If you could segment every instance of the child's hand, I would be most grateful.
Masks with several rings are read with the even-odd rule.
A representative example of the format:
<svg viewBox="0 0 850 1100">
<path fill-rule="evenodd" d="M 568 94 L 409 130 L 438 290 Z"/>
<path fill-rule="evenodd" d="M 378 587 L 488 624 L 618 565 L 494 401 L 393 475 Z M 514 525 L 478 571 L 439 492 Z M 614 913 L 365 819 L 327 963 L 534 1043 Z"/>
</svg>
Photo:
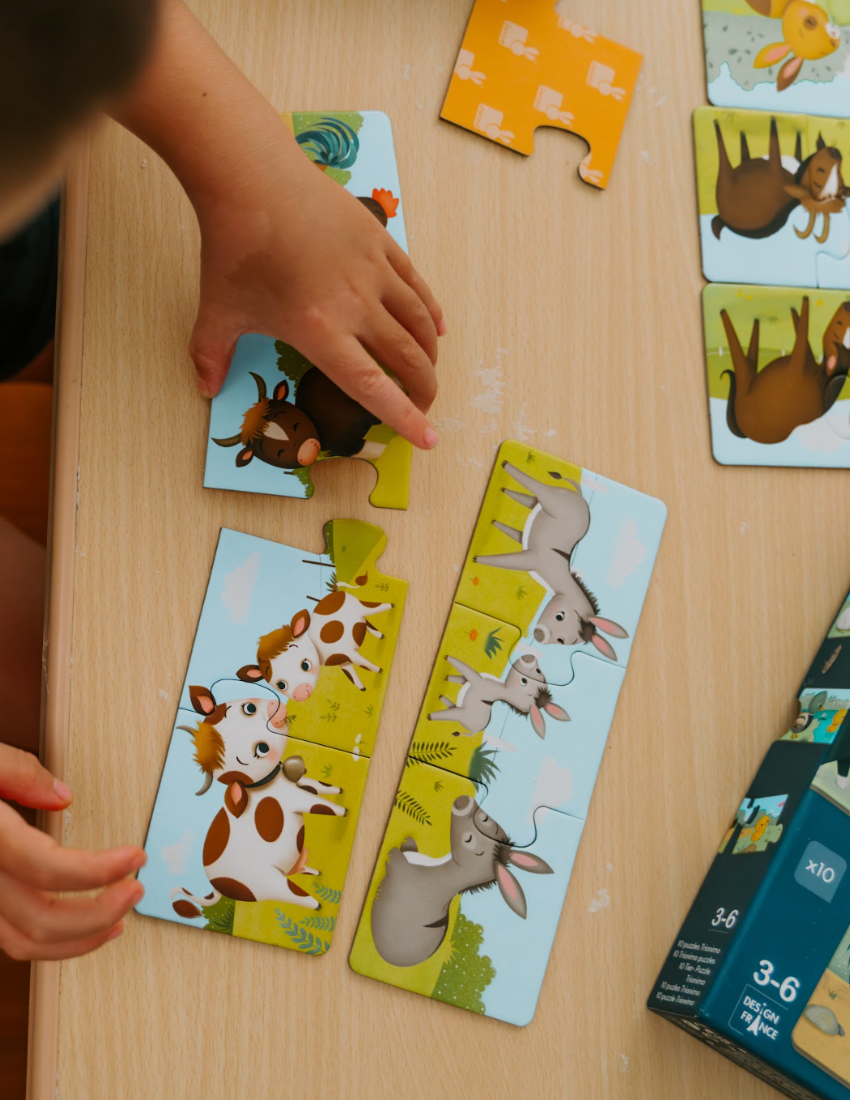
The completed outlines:
<svg viewBox="0 0 850 1100">
<path fill-rule="evenodd" d="M 145 864 L 145 852 L 134 846 L 95 852 L 62 848 L 42 832 L 27 825 L 14 809 L 0 802 L 0 946 L 10 957 L 21 960 L 58 960 L 85 954 L 122 934 L 122 917 L 141 899 L 144 891 L 140 883 L 126 877 Z M 0 744 L 0 797 L 34 808 L 52 811 L 64 811 L 71 799 L 71 792 L 38 763 L 34 755 Z M 97 897 L 56 897 L 57 892 L 92 890 L 105 887 Z"/>
<path fill-rule="evenodd" d="M 195 206 L 202 233 L 201 303 L 191 345 L 203 392 L 212 397 L 223 383 L 238 336 L 246 332 L 259 332 L 289 342 L 355 399 L 419 447 L 432 448 L 438 439 L 425 414 L 436 394 L 437 337 L 445 330 L 441 308 L 413 265 L 371 213 L 308 160 L 277 113 L 217 47 L 180 0 L 163 0 L 158 38 L 150 60 L 133 94 L 113 114 L 167 160 Z M 409 397 L 385 375 L 375 360 L 399 378 Z"/>
<path fill-rule="evenodd" d="M 268 151 L 265 160 L 225 203 L 203 195 L 196 205 L 202 232 L 201 303 L 190 347 L 203 394 L 215 396 L 225 379 L 237 338 L 244 332 L 260 332 L 290 343 L 362 405 L 420 447 L 433 447 L 438 437 L 425 415 L 436 395 L 437 336 L 444 330 L 441 307 L 402 249 L 362 204 L 309 162 L 282 126 L 276 136 L 283 149 Z M 403 385 L 407 395 L 377 365 L 388 367 Z"/>
</svg>

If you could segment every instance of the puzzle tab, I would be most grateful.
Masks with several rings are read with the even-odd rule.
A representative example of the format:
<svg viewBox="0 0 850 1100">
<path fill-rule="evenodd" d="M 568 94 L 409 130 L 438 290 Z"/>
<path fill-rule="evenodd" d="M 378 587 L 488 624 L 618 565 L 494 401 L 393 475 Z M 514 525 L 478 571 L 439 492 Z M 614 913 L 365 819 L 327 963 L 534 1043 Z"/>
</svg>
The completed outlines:
<svg viewBox="0 0 850 1100">
<path fill-rule="evenodd" d="M 642 59 L 640 54 L 601 36 L 589 28 L 556 13 L 554 0 L 476 0 L 443 104 L 440 117 L 515 151 L 530 156 L 534 147 L 534 130 L 543 125 L 575 133 L 587 142 L 591 150 L 582 161 L 578 172 L 585 182 L 601 189 L 607 188 Z"/>
<path fill-rule="evenodd" d="M 369 498 L 374 507 L 407 508 L 412 445 L 358 404 L 296 350 L 280 341 L 254 332 L 239 338 L 226 381 L 211 405 L 204 487 L 304 498 L 313 496 L 312 469 L 317 462 L 337 458 L 356 458 L 370 463 L 377 470 L 378 481 Z M 316 169 L 331 177 L 357 197 L 403 249 L 407 248 L 403 211 L 390 122 L 385 113 L 373 112 L 289 113 L 282 116 Z"/>
<path fill-rule="evenodd" d="M 666 517 L 662 503 L 513 440 L 500 447 L 414 734 L 350 960 L 356 972 L 519 1025 L 531 1021 Z M 593 546 L 580 573 L 576 563 L 585 540 Z M 428 897 L 427 921 L 418 903 Z"/>
<path fill-rule="evenodd" d="M 222 529 L 146 841 L 148 861 L 139 876 L 147 891 L 137 910 L 142 914 L 314 954 L 322 954 L 330 947 L 404 605 L 407 584 L 379 572 L 377 564 L 387 540 L 377 526 L 341 519 L 325 525 L 326 553 L 317 555 L 226 529 Z"/>
</svg>

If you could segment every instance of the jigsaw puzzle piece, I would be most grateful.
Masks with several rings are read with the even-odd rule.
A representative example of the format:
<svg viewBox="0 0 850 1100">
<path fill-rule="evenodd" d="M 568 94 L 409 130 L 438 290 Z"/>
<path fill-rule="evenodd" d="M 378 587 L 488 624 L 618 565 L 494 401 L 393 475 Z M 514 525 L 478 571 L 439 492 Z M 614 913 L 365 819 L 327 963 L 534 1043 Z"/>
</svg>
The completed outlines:
<svg viewBox="0 0 850 1100">
<path fill-rule="evenodd" d="M 516 623 L 536 647 L 542 672 L 550 685 L 570 682 L 569 655 L 580 646 L 590 646 L 605 660 L 625 667 L 655 559 L 666 516 L 666 507 L 657 500 L 511 440 L 500 449 L 458 589 L 457 599 Z"/>
<path fill-rule="evenodd" d="M 575 133 L 587 142 L 591 150 L 578 167 L 580 176 L 587 184 L 606 189 L 642 61 L 641 55 L 555 12 L 554 0 L 476 0 L 441 112 L 442 118 L 527 156 L 534 150 L 534 130 L 543 125 Z"/>
<path fill-rule="evenodd" d="M 774 0 L 770 3 L 747 0 L 749 7 L 716 4 L 715 0 L 702 0 L 709 101 L 717 106 L 729 108 L 756 108 L 763 111 L 804 111 L 815 114 L 850 118 L 850 82 L 846 76 L 850 47 L 847 7 L 830 0 L 820 0 L 815 4 L 793 5 L 787 0 Z M 803 27 L 804 20 L 810 20 L 811 27 Z"/>
<path fill-rule="evenodd" d="M 488 809 L 515 840 L 527 843 L 533 835 L 535 814 L 542 806 L 583 820 L 587 816 L 593 791 L 626 670 L 583 654 L 573 656 L 574 678 L 567 687 L 551 687 L 549 706 L 540 708 L 539 732 L 526 717 L 510 712 L 506 717 L 498 742 L 484 742 L 490 751 Z"/>
<path fill-rule="evenodd" d="M 206 602 L 198 632 L 203 643 L 197 662 L 193 651 L 189 674 L 198 676 L 208 664 L 210 641 L 216 639 L 218 667 L 225 663 L 224 652 L 240 653 L 242 662 L 227 670 L 249 685 L 264 684 L 285 701 L 291 728 L 301 739 L 314 741 L 358 755 L 372 756 L 406 595 L 407 583 L 380 573 L 377 563 L 386 545 L 386 535 L 374 525 L 352 520 L 335 520 L 325 525 L 326 554 L 314 555 L 233 532 L 223 532 L 220 547 L 223 565 L 216 558 L 209 591 L 222 593 L 209 610 L 216 623 L 223 619 L 220 601 L 236 601 L 245 576 L 237 570 L 255 571 L 255 590 L 266 598 L 252 604 L 250 620 L 216 627 L 207 622 L 208 610 Z"/>
<path fill-rule="evenodd" d="M 255 333 L 239 338 L 226 381 L 211 405 L 204 484 L 208 487 L 309 499 L 314 490 L 310 472 L 315 462 L 333 458 L 359 458 L 373 465 L 379 477 L 369 499 L 375 507 L 406 509 L 408 502 L 412 445 L 360 406 L 298 352 L 281 341 Z M 320 170 L 350 190 L 406 250 L 407 245 L 390 120 L 382 112 L 349 112 L 341 113 L 290 113 L 282 116 L 306 154 Z"/>
<path fill-rule="evenodd" d="M 502 825 L 481 809 L 473 782 L 412 759 L 405 768 L 350 956 L 350 964 L 357 973 L 473 1011 L 524 1025 L 531 1017 L 563 897 L 562 874 L 571 866 L 580 829 L 556 827 L 541 845 L 548 853 L 514 847 Z M 536 982 L 526 980 L 530 971 Z"/>
<path fill-rule="evenodd" d="M 800 289 L 729 285 L 708 285 L 703 294 L 704 323 L 713 455 L 722 464 L 841 468 L 850 467 L 850 386 L 846 385 L 850 366 L 850 308 L 845 293 Z"/>
<path fill-rule="evenodd" d="M 145 846 L 149 860 L 138 876 L 147 890 L 136 911 L 146 915 L 317 955 L 329 949 L 341 899 L 369 764 L 367 759 L 296 739 L 263 715 L 249 717 L 236 707 L 245 704 L 224 691 L 220 699 L 230 702 L 227 714 L 212 727 L 196 714 L 180 714 L 172 739 Z M 224 765 L 207 772 L 216 751 L 218 732 Z M 217 781 L 195 798 L 199 781 L 214 774 Z M 240 759 L 250 761 L 244 771 Z"/>
<path fill-rule="evenodd" d="M 493 750 L 487 743 L 490 738 L 497 737 L 509 705 L 532 706 L 532 687 L 523 686 L 520 681 L 531 680 L 531 671 L 523 672 L 525 652 L 517 649 L 521 639 L 520 631 L 515 627 L 459 604 L 453 604 L 409 750 L 410 756 L 464 776 L 486 779 Z"/>
<path fill-rule="evenodd" d="M 846 287 L 850 261 L 850 214 L 847 209 L 840 144 L 842 123 L 800 115 L 770 115 L 748 111 L 721 111 L 701 107 L 694 116 L 699 194 L 700 229 L 704 273 L 710 281 L 769 285 Z"/>
</svg>

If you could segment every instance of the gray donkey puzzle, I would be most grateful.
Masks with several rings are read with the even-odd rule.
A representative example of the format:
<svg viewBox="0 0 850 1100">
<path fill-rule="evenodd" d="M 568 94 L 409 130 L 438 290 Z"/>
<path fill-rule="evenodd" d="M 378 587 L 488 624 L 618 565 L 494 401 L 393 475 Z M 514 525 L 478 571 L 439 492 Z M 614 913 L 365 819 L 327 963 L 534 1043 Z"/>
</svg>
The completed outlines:
<svg viewBox="0 0 850 1100">
<path fill-rule="evenodd" d="M 445 709 L 428 714 L 429 720 L 455 722 L 471 736 L 485 730 L 489 724 L 494 703 L 503 701 L 517 714 L 528 716 L 536 734 L 542 739 L 546 732 L 544 713 L 559 721 L 571 721 L 565 709 L 554 703 L 545 678 L 533 653 L 523 653 L 511 664 L 504 682 L 487 673 L 479 673 L 457 658 L 446 656 L 446 661 L 461 675 L 448 675 L 446 681 L 462 684 L 456 704 L 443 695 L 439 697 Z"/>
<path fill-rule="evenodd" d="M 521 886 L 508 866 L 537 874 L 551 874 L 554 870 L 540 857 L 513 847 L 505 831 L 468 794 L 456 798 L 451 808 L 450 850 L 444 857 L 430 857 L 419 853 L 415 841 L 410 837 L 388 852 L 385 877 L 376 893 L 372 908 L 371 923 L 374 944 L 381 957 L 391 965 L 406 967 L 417 965 L 433 955 L 446 937 L 450 905 L 457 895 L 486 889 L 496 883 L 503 898 L 513 912 L 524 919 L 527 913 L 527 903 Z"/>
<path fill-rule="evenodd" d="M 513 479 L 529 491 L 531 495 L 504 488 L 505 495 L 527 508 L 530 513 L 521 531 L 494 519 L 493 525 L 523 547 L 521 551 L 474 557 L 475 563 L 513 570 L 527 571 L 554 594 L 541 613 L 534 631 L 535 641 L 542 644 L 576 645 L 590 643 L 606 658 L 616 661 L 616 653 L 602 633 L 617 638 L 628 638 L 628 632 L 615 622 L 600 616 L 597 600 L 571 568 L 570 560 L 575 547 L 590 528 L 590 512 L 579 484 L 550 471 L 551 478 L 567 481 L 569 487 L 542 483 L 505 460 L 503 467 Z"/>
</svg>

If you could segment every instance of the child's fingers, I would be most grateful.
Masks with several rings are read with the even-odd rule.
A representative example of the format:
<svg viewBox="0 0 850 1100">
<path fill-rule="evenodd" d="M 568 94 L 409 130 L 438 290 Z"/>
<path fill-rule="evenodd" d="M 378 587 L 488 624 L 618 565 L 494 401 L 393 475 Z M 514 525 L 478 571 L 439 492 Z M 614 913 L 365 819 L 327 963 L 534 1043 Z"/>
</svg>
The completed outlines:
<svg viewBox="0 0 850 1100">
<path fill-rule="evenodd" d="M 33 808 L 47 810 L 60 810 L 67 806 L 71 799 L 71 792 L 64 784 L 57 780 L 42 766 L 34 755 L 8 745 L 0 744 L 0 797 Z"/>
<path fill-rule="evenodd" d="M 107 932 L 81 940 L 50 944 L 39 944 L 20 932 L 0 916 L 0 948 L 13 959 L 21 961 L 30 961 L 34 960 L 51 961 L 73 958 L 86 954 L 102 946 L 107 942 L 120 936 L 123 931 L 123 924 L 119 923 Z"/>
<path fill-rule="evenodd" d="M 56 891 L 72 891 L 96 889 L 108 885 L 137 871 L 147 861 L 144 851 L 137 847 L 126 847 L 94 852 L 60 847 L 54 840 L 38 830 L 27 825 L 19 814 L 10 807 L 0 804 L 0 870 L 17 879 L 38 889 Z"/>
<path fill-rule="evenodd" d="M 414 266 L 409 257 L 396 242 L 389 238 L 389 244 L 387 250 L 387 256 L 392 266 L 401 279 L 417 294 L 426 307 L 433 320 L 438 336 L 442 336 L 446 331 L 446 324 L 442 308 L 428 285 Z"/>
<path fill-rule="evenodd" d="M 195 365 L 198 377 L 198 389 L 204 397 L 212 398 L 219 392 L 229 370 L 239 333 L 234 333 L 232 325 L 226 322 L 229 315 L 205 302 L 202 298 L 189 346 L 189 353 Z"/>
<path fill-rule="evenodd" d="M 369 326 L 361 336 L 362 342 L 370 354 L 381 364 L 391 371 L 403 386 L 410 400 L 422 412 L 427 412 L 436 396 L 437 386 L 434 366 L 423 349 L 404 327 L 385 310 L 376 309 L 369 321 Z"/>
<path fill-rule="evenodd" d="M 124 879 L 109 886 L 96 896 L 57 897 L 33 888 L 0 871 L 0 916 L 19 932 L 37 944 L 67 943 L 99 936 L 108 932 L 134 906 L 141 900 L 145 889 L 134 879 Z"/>
<path fill-rule="evenodd" d="M 438 353 L 438 340 L 436 328 L 432 318 L 421 299 L 412 289 L 392 272 L 389 272 L 391 283 L 382 296 L 382 303 L 391 316 L 409 332 L 428 357 L 432 365 L 436 365 Z"/>
<path fill-rule="evenodd" d="M 388 377 L 357 340 L 351 336 L 340 340 L 320 358 L 315 357 L 314 362 L 346 393 L 416 446 L 423 449 L 431 449 L 438 441 L 438 436 L 425 415 L 417 409 L 400 387 Z"/>
</svg>

